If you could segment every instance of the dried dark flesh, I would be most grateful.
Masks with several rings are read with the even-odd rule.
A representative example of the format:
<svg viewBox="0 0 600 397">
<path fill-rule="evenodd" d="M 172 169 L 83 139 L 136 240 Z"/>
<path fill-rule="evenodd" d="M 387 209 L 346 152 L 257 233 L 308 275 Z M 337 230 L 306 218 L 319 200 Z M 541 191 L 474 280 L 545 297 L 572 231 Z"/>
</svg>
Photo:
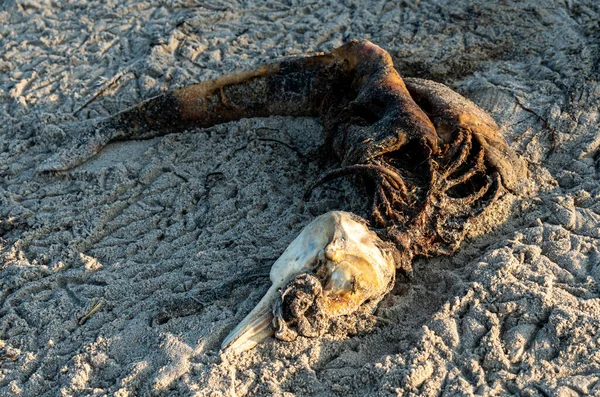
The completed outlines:
<svg viewBox="0 0 600 397">
<path fill-rule="evenodd" d="M 325 173 L 312 188 L 344 175 L 360 175 L 359 180 L 372 192 L 370 227 L 391 246 L 398 271 L 410 273 L 413 256 L 449 255 L 459 247 L 472 220 L 477 217 L 507 189 L 514 192 L 525 173 L 524 164 L 505 142 L 492 118 L 473 103 L 442 84 L 415 78 L 402 79 L 395 69 L 389 54 L 371 42 L 353 40 L 330 53 L 265 65 L 257 69 L 187 86 L 149 100 L 116 115 L 96 123 L 75 140 L 74 145 L 40 165 L 40 171 L 58 171 L 73 168 L 96 154 L 110 141 L 149 138 L 194 127 L 207 127 L 244 118 L 272 116 L 312 116 L 320 118 L 325 130 L 324 145 L 325 153 L 339 161 L 340 167 Z M 289 283 L 275 309 L 276 336 L 285 340 L 295 339 L 296 335 L 317 336 L 327 331 L 330 319 L 323 317 L 318 297 L 322 289 L 317 274 L 301 274 Z M 371 311 L 378 302 L 369 302 Z"/>
</svg>

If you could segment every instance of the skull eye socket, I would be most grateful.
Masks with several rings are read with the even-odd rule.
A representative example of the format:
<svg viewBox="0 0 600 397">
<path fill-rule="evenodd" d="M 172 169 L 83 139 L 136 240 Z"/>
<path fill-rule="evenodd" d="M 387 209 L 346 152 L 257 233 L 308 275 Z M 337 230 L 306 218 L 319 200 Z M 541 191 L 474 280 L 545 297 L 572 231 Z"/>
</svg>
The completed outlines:
<svg viewBox="0 0 600 397">
<path fill-rule="evenodd" d="M 327 263 L 317 270 L 317 276 L 322 281 L 324 293 L 330 296 L 344 296 L 350 294 L 359 294 L 363 291 L 367 291 L 376 286 L 378 278 L 374 271 L 373 267 L 368 261 L 363 258 L 355 256 L 347 256 L 341 261 L 336 263 L 330 262 Z"/>
<path fill-rule="evenodd" d="M 357 274 L 353 266 L 345 261 L 336 265 L 325 284 L 324 291 L 327 293 L 338 295 L 343 295 L 354 292 Z"/>
</svg>

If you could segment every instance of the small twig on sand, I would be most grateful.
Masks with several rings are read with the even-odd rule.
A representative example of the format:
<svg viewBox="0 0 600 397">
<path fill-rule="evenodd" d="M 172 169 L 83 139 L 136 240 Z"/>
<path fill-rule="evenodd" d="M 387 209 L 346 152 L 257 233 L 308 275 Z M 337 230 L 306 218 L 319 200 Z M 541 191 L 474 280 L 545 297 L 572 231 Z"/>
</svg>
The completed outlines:
<svg viewBox="0 0 600 397">
<path fill-rule="evenodd" d="M 78 325 L 84 325 L 99 309 L 103 306 L 103 302 L 102 301 L 98 301 L 98 302 L 94 304 L 90 310 L 83 316 L 78 320 Z"/>
<path fill-rule="evenodd" d="M 548 154 L 548 156 L 552 154 L 556 148 L 557 138 L 557 134 L 556 130 L 551 127 L 547 119 L 538 114 L 537 112 L 530 108 L 526 107 L 522 101 L 518 96 L 511 92 L 511 94 L 519 106 L 525 111 L 531 114 L 544 124 L 544 128 L 550 132 L 551 138 L 551 148 Z"/>
<path fill-rule="evenodd" d="M 130 68 L 128 68 L 119 72 L 109 80 L 97 91 L 91 96 L 91 98 L 73 112 L 73 115 L 75 115 L 92 103 L 106 91 L 113 86 L 124 76 L 131 72 Z"/>
<path fill-rule="evenodd" d="M 306 161 L 307 160 L 305 155 L 298 149 L 294 147 L 289 144 L 274 138 L 256 138 L 256 141 L 265 142 L 270 142 L 279 144 L 289 149 L 299 156 L 298 157 L 304 161 Z"/>
</svg>

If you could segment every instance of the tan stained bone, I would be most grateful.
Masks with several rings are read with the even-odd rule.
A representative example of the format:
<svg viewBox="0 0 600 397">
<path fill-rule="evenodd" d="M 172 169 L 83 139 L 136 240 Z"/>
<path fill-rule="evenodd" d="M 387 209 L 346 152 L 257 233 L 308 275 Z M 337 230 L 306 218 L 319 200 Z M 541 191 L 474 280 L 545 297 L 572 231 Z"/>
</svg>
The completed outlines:
<svg viewBox="0 0 600 397">
<path fill-rule="evenodd" d="M 236 353 L 251 349 L 258 343 L 275 332 L 273 308 L 282 306 L 276 303 L 281 300 L 281 290 L 296 279 L 299 275 L 311 274 L 321 282 L 321 291 L 314 299 L 314 306 L 318 306 L 319 314 L 326 321 L 332 317 L 353 313 L 368 300 L 372 301 L 376 304 L 392 287 L 395 277 L 395 265 L 390 252 L 376 234 L 368 229 L 364 221 L 355 215 L 347 212 L 331 211 L 318 217 L 305 227 L 273 265 L 270 272 L 272 285 L 258 304 L 223 341 L 222 349 Z M 283 339 L 289 339 L 289 332 L 283 332 Z M 281 327 L 283 319 L 278 317 L 276 323 Z"/>
</svg>

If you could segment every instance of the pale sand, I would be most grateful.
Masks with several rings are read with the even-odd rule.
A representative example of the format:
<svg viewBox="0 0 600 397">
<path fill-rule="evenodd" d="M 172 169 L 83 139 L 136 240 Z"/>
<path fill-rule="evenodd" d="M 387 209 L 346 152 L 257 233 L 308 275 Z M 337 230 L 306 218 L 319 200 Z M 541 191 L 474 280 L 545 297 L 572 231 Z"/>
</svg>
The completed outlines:
<svg viewBox="0 0 600 397">
<path fill-rule="evenodd" d="M 570 396 L 600 393 L 600 250 L 599 110 L 600 8 L 596 0 L 504 2 L 475 1 L 369 2 L 332 2 L 186 1 L 32 1 L 6 0 L 0 13 L 0 256 L 0 396 L 104 395 L 319 396 L 338 395 L 474 395 Z M 323 139 L 317 120 L 277 118 L 248 120 L 147 141 L 113 144 L 94 160 L 68 173 L 37 175 L 32 170 L 78 132 L 71 123 L 114 113 L 162 91 L 285 57 L 331 50 L 351 38 L 366 38 L 390 51 L 402 75 L 430 78 L 448 84 L 489 111 L 501 126 L 509 143 L 529 161 L 531 192 L 520 197 L 506 196 L 476 227 L 456 256 L 416 261 L 413 284 L 399 284 L 377 310 L 378 324 L 363 336 L 332 335 L 319 340 L 301 338 L 291 344 L 272 340 L 237 358 L 219 355 L 220 340 L 241 320 L 267 289 L 269 266 L 313 216 L 335 208 L 363 213 L 369 204 L 348 180 L 318 189 L 304 209 L 298 207 L 305 186 L 322 172 L 314 158 Z M 77 323 L 98 301 L 104 304 L 86 323 Z"/>
</svg>

